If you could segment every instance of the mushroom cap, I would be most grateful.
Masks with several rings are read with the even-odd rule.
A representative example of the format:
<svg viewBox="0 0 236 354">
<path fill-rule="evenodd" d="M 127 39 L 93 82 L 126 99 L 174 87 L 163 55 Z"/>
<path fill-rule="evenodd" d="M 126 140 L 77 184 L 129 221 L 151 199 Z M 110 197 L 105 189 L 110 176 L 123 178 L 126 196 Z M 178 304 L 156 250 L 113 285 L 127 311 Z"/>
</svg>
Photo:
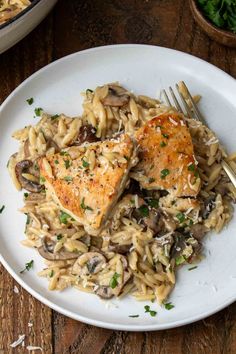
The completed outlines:
<svg viewBox="0 0 236 354">
<path fill-rule="evenodd" d="M 42 246 L 38 248 L 38 251 L 40 255 L 44 258 L 48 260 L 54 261 L 65 260 L 69 260 L 78 258 L 78 254 L 77 254 L 73 252 L 66 251 L 65 249 L 61 249 L 59 252 L 53 253 L 54 249 L 56 243 L 50 240 L 51 241 L 47 241 L 45 236 L 43 239 L 42 237 Z"/>
<path fill-rule="evenodd" d="M 108 90 L 108 94 L 101 100 L 103 104 L 109 106 L 120 107 L 125 105 L 129 102 L 130 98 L 130 97 L 125 89 L 117 85 L 109 85 Z"/>
<path fill-rule="evenodd" d="M 16 176 L 19 182 L 22 187 L 23 188 L 31 192 L 39 193 L 45 187 L 34 181 L 29 180 L 22 176 L 22 174 L 28 170 L 33 164 L 32 161 L 28 160 L 22 160 L 16 164 L 15 169 Z"/>
<path fill-rule="evenodd" d="M 77 261 L 74 264 L 72 269 L 72 273 L 75 274 L 80 275 L 91 274 L 95 274 L 99 272 L 102 268 L 103 265 L 106 264 L 106 259 L 101 253 L 97 252 L 87 252 L 82 255 L 78 257 Z"/>
</svg>

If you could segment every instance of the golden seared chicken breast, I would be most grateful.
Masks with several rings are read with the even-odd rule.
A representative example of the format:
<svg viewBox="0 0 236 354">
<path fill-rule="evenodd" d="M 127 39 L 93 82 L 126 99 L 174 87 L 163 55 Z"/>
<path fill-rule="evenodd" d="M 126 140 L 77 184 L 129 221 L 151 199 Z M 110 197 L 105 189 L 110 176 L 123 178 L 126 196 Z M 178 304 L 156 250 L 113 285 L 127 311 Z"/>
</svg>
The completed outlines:
<svg viewBox="0 0 236 354">
<path fill-rule="evenodd" d="M 190 196 L 194 197 L 198 194 L 200 187 L 200 182 L 195 161 L 192 140 L 187 126 L 182 116 L 176 113 L 165 113 L 150 120 L 136 132 L 136 137 L 140 151 L 139 156 L 140 161 L 136 166 L 132 175 L 134 179 L 138 180 L 142 188 L 147 189 L 156 189 L 167 190 L 177 197 L 184 196 Z"/>
<path fill-rule="evenodd" d="M 58 153 L 42 158 L 39 163 L 40 169 L 40 173 L 47 189 L 47 193 L 51 193 L 54 200 L 59 204 L 60 208 L 68 213 L 81 224 L 85 227 L 86 231 L 94 235 L 98 233 L 111 212 L 113 206 L 123 191 L 126 185 L 130 169 L 137 161 L 134 143 L 128 135 L 122 134 L 118 138 L 110 140 L 70 147 Z"/>
</svg>

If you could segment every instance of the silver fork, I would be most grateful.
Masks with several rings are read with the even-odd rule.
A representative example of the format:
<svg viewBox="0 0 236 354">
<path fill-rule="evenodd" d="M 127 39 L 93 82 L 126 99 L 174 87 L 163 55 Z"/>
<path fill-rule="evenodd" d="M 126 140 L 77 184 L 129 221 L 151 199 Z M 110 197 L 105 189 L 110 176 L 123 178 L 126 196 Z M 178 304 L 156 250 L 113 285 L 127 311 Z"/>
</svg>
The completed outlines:
<svg viewBox="0 0 236 354">
<path fill-rule="evenodd" d="M 196 104 L 185 83 L 182 80 L 182 84 L 183 86 L 186 91 L 188 98 L 191 103 L 192 107 L 190 107 L 187 101 L 183 95 L 178 84 L 175 85 L 182 103 L 185 109 L 185 111 L 184 111 L 177 98 L 172 87 L 169 87 L 169 91 L 174 103 L 175 108 L 180 112 L 184 114 L 184 115 L 201 122 L 206 126 L 208 126 L 206 121 L 205 119 L 199 110 Z M 236 188 L 236 175 L 235 173 L 229 164 L 225 159 L 222 159 L 221 163 L 222 167 L 228 176 L 235 188 Z M 165 89 L 163 89 L 162 92 L 168 105 L 173 108 L 173 104 L 171 102 Z"/>
</svg>

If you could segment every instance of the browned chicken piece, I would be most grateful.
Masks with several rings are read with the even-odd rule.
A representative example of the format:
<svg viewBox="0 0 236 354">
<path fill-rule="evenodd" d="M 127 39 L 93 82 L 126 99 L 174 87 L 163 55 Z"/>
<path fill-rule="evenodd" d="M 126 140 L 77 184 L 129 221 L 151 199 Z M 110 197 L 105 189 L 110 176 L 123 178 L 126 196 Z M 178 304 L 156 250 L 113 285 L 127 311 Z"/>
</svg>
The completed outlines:
<svg viewBox="0 0 236 354">
<path fill-rule="evenodd" d="M 200 189 L 200 180 L 195 161 L 192 140 L 188 128 L 185 123 L 182 116 L 176 113 L 165 113 L 154 118 L 149 121 L 136 132 L 136 137 L 140 151 L 139 157 L 140 161 L 135 168 L 132 177 L 139 181 L 142 188 L 147 189 L 154 189 L 167 190 L 177 197 L 184 196 L 190 196 L 195 197 L 198 193 Z"/>
<path fill-rule="evenodd" d="M 136 150 L 133 142 L 128 135 L 124 134 L 118 138 L 101 142 L 87 143 L 81 146 L 73 146 L 63 150 L 59 153 L 42 158 L 39 163 L 41 176 L 45 179 L 45 185 L 47 192 L 52 194 L 53 199 L 58 203 L 61 209 L 68 213 L 81 224 L 85 227 L 86 231 L 94 235 L 98 234 L 112 210 L 113 206 L 123 191 L 126 185 L 130 169 L 137 162 L 136 155 Z"/>
</svg>

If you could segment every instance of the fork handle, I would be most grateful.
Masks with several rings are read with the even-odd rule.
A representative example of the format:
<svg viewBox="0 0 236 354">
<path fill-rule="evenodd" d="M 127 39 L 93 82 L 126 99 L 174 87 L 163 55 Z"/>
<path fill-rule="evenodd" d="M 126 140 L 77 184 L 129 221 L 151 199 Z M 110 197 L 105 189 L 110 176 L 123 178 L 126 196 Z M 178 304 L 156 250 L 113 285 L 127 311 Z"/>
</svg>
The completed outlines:
<svg viewBox="0 0 236 354">
<path fill-rule="evenodd" d="M 236 174 L 232 168 L 231 167 L 226 160 L 223 159 L 222 162 L 222 166 L 224 170 L 228 176 L 235 188 L 236 188 Z"/>
</svg>

